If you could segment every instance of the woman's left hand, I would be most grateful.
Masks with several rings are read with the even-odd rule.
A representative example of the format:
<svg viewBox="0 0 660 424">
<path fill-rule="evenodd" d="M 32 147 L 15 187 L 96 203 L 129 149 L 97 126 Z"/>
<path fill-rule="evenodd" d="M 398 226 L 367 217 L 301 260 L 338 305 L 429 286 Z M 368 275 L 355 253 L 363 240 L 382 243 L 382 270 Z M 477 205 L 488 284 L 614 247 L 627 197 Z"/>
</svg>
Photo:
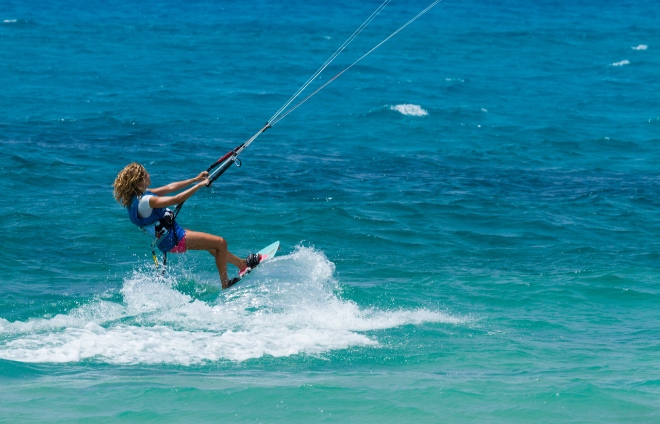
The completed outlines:
<svg viewBox="0 0 660 424">
<path fill-rule="evenodd" d="M 209 173 L 206 171 L 204 171 L 200 173 L 196 178 L 197 181 L 202 181 L 208 178 Z"/>
</svg>

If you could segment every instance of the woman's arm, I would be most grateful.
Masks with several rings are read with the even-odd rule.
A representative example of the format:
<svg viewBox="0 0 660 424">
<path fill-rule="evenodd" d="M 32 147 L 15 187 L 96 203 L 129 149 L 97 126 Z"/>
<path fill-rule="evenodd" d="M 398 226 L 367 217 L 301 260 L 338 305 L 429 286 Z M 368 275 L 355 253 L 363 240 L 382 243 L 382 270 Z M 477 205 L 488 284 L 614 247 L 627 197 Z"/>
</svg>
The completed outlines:
<svg viewBox="0 0 660 424">
<path fill-rule="evenodd" d="M 182 192 L 181 192 L 174 196 L 151 196 L 149 199 L 149 206 L 152 208 L 162 208 L 179 204 L 189 198 L 202 187 L 207 185 L 208 181 L 209 180 L 205 179 L 200 182 Z M 177 182 L 172 184 L 178 184 Z M 191 181 L 195 179 L 189 180 Z M 156 193 L 155 191 L 152 192 Z"/>
<path fill-rule="evenodd" d="M 208 177 L 208 172 L 204 171 L 194 178 L 177 182 L 174 182 L 164 186 L 156 188 L 150 188 L 149 190 L 158 196 L 162 196 L 181 189 L 194 183 L 204 180 Z"/>
</svg>

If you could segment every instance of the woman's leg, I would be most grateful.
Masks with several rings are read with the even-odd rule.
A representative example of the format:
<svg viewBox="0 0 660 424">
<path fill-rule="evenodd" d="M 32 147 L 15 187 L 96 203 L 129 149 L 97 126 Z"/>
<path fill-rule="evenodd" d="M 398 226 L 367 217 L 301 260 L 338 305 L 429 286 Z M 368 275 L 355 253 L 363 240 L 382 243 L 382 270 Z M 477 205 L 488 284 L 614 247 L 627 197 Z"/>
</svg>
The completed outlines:
<svg viewBox="0 0 660 424">
<path fill-rule="evenodd" d="M 224 238 L 210 234 L 188 230 L 186 230 L 186 248 L 192 250 L 206 250 L 214 256 L 222 284 L 223 288 L 227 287 L 229 279 L 227 275 L 227 261 L 241 270 L 247 266 L 245 260 L 238 258 L 227 250 L 227 243 Z"/>
</svg>

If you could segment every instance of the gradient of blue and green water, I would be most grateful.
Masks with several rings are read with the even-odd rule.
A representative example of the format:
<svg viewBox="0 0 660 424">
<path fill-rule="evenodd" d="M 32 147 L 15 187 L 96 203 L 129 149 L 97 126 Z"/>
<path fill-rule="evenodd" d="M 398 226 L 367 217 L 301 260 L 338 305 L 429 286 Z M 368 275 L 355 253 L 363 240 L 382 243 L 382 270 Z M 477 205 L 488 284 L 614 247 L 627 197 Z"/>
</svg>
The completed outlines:
<svg viewBox="0 0 660 424">
<path fill-rule="evenodd" d="M 211 256 L 198 252 L 172 257 L 168 273 L 160 277 L 151 263 L 149 242 L 111 197 L 115 174 L 131 160 L 146 164 L 155 185 L 195 176 L 230 148 L 252 136 L 381 2 L 266 1 L 44 2 L 9 0 L 0 3 L 0 169 L 2 242 L 0 268 L 0 422 L 496 422 L 660 422 L 660 233 L 658 164 L 660 157 L 660 16 L 656 1 L 444 1 L 264 134 L 242 155 L 243 164 L 188 201 L 179 218 L 184 226 L 225 236 L 234 252 L 242 256 L 276 240 L 283 242 L 279 255 L 234 290 L 221 292 Z M 317 87 L 390 34 L 428 4 L 416 1 L 393 1 L 316 83 Z"/>
</svg>

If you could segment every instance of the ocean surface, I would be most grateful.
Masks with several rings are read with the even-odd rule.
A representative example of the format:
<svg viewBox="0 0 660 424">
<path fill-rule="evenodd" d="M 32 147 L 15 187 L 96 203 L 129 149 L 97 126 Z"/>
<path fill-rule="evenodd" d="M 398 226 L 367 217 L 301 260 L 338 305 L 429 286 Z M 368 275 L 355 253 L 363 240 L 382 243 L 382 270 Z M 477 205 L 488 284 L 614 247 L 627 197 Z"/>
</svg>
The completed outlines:
<svg viewBox="0 0 660 424">
<path fill-rule="evenodd" d="M 233 252 L 242 257 L 280 239 L 280 254 L 232 290 L 222 291 L 212 257 L 203 251 L 170 256 L 167 272 L 160 274 L 151 260 L 150 240 L 129 222 L 126 211 L 114 201 L 111 186 L 117 173 L 132 160 L 145 164 L 155 186 L 196 176 L 224 153 L 252 136 L 380 5 L 379 1 L 260 0 L 228 1 L 63 1 L 4 0 L 0 5 L 0 221 L 4 240 L 0 257 L 0 422 L 183 422 L 660 423 L 660 24 L 658 1 L 445 0 L 353 66 L 263 134 L 241 155 L 242 167 L 232 167 L 210 188 L 201 190 L 184 206 L 178 220 L 185 227 L 224 236 Z M 393 0 L 292 105 L 341 72 L 427 7 L 432 1 Z"/>
</svg>

